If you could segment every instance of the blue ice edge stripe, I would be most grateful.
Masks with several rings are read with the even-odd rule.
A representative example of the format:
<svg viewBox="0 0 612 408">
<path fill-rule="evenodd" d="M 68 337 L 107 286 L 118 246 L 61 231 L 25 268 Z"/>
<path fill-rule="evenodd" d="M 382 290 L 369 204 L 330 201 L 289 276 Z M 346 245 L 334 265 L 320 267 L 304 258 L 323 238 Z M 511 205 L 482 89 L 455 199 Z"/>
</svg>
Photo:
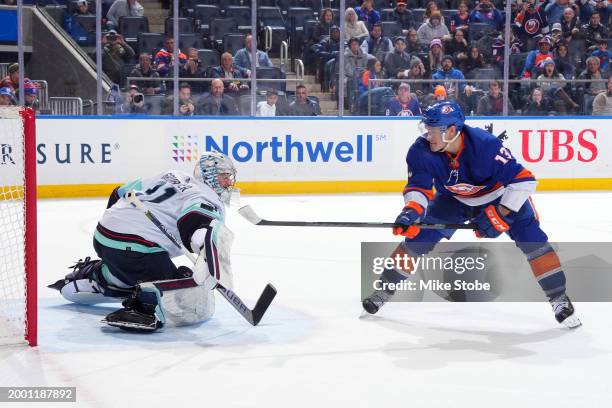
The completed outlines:
<svg viewBox="0 0 612 408">
<path fill-rule="evenodd" d="M 38 115 L 37 119 L 79 119 L 90 120 L 94 119 L 99 120 L 201 120 L 233 121 L 238 120 L 277 121 L 289 120 L 290 121 L 302 121 L 306 120 L 321 121 L 337 120 L 352 121 L 358 121 L 389 120 L 394 121 L 399 120 L 403 121 L 408 120 L 420 120 L 419 116 L 412 117 L 364 116 L 345 116 L 341 117 L 327 116 L 313 116 L 291 117 L 292 116 L 270 117 L 232 116 L 193 116 L 191 117 L 151 115 L 76 115 Z M 529 117 L 519 116 L 468 116 L 466 120 L 520 120 L 564 120 L 568 119 L 577 120 L 612 119 L 612 116 L 533 116 Z"/>
</svg>

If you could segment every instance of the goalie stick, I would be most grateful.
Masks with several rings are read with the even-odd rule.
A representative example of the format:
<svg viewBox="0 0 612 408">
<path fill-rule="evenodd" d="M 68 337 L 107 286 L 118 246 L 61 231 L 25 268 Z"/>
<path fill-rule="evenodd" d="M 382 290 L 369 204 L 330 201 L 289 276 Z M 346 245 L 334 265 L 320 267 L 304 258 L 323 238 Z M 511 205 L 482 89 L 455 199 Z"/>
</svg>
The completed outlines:
<svg viewBox="0 0 612 408">
<path fill-rule="evenodd" d="M 338 222 L 320 221 L 316 222 L 302 221 L 274 221 L 264 219 L 257 215 L 250 205 L 239 208 L 238 212 L 251 223 L 256 225 L 271 226 L 294 226 L 317 227 L 348 227 L 371 228 L 390 228 L 399 226 L 393 223 L 379 222 Z M 420 224 L 413 225 L 425 229 L 477 229 L 476 225 L 472 223 L 462 224 Z"/>
<path fill-rule="evenodd" d="M 273 285 L 268 283 L 257 301 L 254 309 L 249 309 L 236 293 L 230 289 L 225 287 L 215 280 L 216 284 L 215 289 L 220 292 L 225 299 L 252 325 L 256 326 L 261 320 L 277 293 Z M 144 204 L 136 195 L 133 189 L 125 194 L 125 199 L 142 211 L 147 218 L 176 246 L 195 264 L 196 260 L 195 256 L 185 248 L 182 244 L 159 220 Z"/>
</svg>

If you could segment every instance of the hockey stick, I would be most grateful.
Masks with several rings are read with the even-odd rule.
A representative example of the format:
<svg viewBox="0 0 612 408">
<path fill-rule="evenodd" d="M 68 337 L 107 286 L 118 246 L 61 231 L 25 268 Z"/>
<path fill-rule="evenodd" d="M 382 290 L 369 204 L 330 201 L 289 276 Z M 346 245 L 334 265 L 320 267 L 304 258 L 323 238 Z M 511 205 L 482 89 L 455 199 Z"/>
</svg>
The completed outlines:
<svg viewBox="0 0 612 408">
<path fill-rule="evenodd" d="M 215 289 L 219 291 L 222 295 L 251 325 L 256 326 L 261 320 L 277 293 L 273 285 L 267 284 L 252 310 L 248 308 L 236 293 L 222 285 L 215 279 L 216 283 Z M 131 190 L 125 194 L 126 200 L 142 211 L 147 218 L 176 246 L 195 264 L 196 260 L 195 256 L 185 248 L 182 244 L 159 220 L 144 204 L 136 195 L 135 191 Z"/>
<path fill-rule="evenodd" d="M 372 228 L 390 228 L 399 226 L 393 223 L 379 222 L 319 222 L 297 221 L 273 221 L 264 219 L 257 215 L 250 205 L 242 207 L 238 210 L 239 214 L 255 225 L 272 226 L 294 226 L 317 227 L 349 227 Z M 424 229 L 477 229 L 476 224 L 470 223 L 465 224 L 413 224 Z"/>
</svg>

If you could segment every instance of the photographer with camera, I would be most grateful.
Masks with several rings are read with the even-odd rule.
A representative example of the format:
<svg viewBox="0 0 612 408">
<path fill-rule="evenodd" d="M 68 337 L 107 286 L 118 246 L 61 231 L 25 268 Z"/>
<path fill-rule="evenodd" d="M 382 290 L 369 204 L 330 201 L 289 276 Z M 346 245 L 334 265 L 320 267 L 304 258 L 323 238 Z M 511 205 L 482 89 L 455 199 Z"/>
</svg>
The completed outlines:
<svg viewBox="0 0 612 408">
<path fill-rule="evenodd" d="M 137 85 L 132 84 L 127 90 L 124 95 L 123 102 L 116 106 L 116 114 L 148 114 L 150 109 L 150 105 L 144 101 L 144 95 L 140 91 Z"/>
<path fill-rule="evenodd" d="M 122 69 L 125 64 L 132 60 L 135 54 L 134 50 L 126 43 L 122 35 L 118 34 L 115 30 L 109 30 L 107 34 L 102 37 L 102 42 L 103 54 L 102 63 L 104 71 L 114 83 L 120 83 Z"/>
<path fill-rule="evenodd" d="M 481 0 L 476 6 L 474 10 L 470 14 L 469 23 L 486 23 L 492 26 L 496 31 L 500 31 L 503 27 L 504 23 L 504 19 L 500 11 L 496 9 L 494 5 L 491 0 Z"/>
<path fill-rule="evenodd" d="M 206 77 L 206 73 L 201 61 L 198 55 L 198 50 L 195 48 L 189 48 L 186 64 L 180 66 L 179 75 L 182 78 L 202 78 Z M 201 93 L 204 91 L 205 83 L 203 82 L 191 81 L 189 83 L 191 87 L 192 92 L 197 93 Z"/>
</svg>

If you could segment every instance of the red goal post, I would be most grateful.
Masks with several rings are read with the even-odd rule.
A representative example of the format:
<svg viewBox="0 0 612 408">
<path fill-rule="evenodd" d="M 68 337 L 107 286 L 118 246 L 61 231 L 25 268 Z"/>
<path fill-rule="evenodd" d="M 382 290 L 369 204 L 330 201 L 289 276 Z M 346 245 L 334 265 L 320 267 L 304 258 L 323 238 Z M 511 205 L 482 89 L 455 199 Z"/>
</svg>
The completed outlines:
<svg viewBox="0 0 612 408">
<path fill-rule="evenodd" d="M 1 106 L 0 111 L 0 345 L 17 344 L 26 342 L 31 346 L 37 345 L 37 271 L 36 170 L 36 148 L 35 115 L 30 108 Z"/>
</svg>

